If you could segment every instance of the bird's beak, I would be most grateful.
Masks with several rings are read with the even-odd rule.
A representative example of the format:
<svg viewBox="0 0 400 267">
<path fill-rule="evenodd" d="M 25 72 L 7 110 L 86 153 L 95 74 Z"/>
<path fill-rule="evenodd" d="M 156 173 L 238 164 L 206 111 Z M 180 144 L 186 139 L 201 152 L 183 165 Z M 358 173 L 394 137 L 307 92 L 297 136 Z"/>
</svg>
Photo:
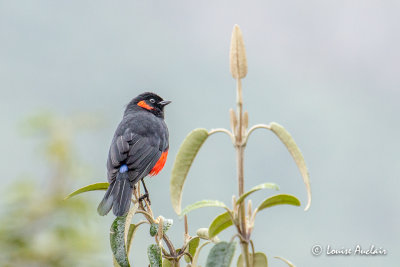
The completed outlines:
<svg viewBox="0 0 400 267">
<path fill-rule="evenodd" d="M 173 101 L 164 100 L 158 103 L 158 104 L 162 106 L 165 106 L 171 103 Z"/>
</svg>

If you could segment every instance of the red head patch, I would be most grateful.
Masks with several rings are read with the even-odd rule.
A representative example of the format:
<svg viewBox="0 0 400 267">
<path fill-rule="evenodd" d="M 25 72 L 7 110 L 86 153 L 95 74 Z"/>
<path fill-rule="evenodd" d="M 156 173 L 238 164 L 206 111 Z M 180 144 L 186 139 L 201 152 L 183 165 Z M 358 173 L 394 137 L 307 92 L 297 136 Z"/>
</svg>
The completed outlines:
<svg viewBox="0 0 400 267">
<path fill-rule="evenodd" d="M 137 105 L 148 110 L 153 110 L 154 108 L 150 106 L 143 100 L 139 102 L 138 103 Z"/>
</svg>

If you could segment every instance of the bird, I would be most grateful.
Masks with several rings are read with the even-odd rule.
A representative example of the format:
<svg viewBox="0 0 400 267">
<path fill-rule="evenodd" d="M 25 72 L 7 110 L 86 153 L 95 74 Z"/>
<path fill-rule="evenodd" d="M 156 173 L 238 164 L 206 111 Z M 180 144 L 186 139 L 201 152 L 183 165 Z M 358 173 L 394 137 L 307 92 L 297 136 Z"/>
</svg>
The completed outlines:
<svg viewBox="0 0 400 267">
<path fill-rule="evenodd" d="M 172 102 L 164 100 L 157 94 L 150 92 L 145 92 L 132 99 L 126 107 L 123 117 L 116 130 L 111 143 L 108 155 L 107 164 L 107 177 L 109 186 L 104 196 L 97 209 L 98 213 L 103 216 L 109 213 L 112 207 L 114 215 L 118 217 L 123 216 L 129 211 L 132 194 L 134 188 L 138 182 L 142 181 L 146 193 L 144 196 L 148 198 L 148 192 L 143 180 L 147 176 L 155 176 L 163 169 L 168 155 L 169 145 L 169 134 L 167 126 L 164 120 L 164 107 Z"/>
</svg>

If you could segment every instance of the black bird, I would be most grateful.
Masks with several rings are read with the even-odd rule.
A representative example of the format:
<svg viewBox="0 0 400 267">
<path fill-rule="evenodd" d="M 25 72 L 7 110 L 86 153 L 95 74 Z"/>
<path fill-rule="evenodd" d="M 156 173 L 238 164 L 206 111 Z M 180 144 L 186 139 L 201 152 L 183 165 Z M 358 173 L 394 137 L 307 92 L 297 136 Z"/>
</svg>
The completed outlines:
<svg viewBox="0 0 400 267">
<path fill-rule="evenodd" d="M 164 107 L 170 103 L 154 93 L 146 92 L 135 97 L 126 107 L 123 118 L 116 130 L 110 148 L 107 163 L 109 187 L 98 207 L 98 212 L 101 216 L 106 215 L 113 207 L 113 213 L 117 216 L 123 216 L 128 212 L 130 205 L 133 189 L 136 184 L 148 175 L 153 176 L 158 174 L 163 168 L 167 158 L 169 146 L 169 135 L 167 126 L 164 120 Z M 147 190 L 143 182 L 147 197 Z"/>
</svg>

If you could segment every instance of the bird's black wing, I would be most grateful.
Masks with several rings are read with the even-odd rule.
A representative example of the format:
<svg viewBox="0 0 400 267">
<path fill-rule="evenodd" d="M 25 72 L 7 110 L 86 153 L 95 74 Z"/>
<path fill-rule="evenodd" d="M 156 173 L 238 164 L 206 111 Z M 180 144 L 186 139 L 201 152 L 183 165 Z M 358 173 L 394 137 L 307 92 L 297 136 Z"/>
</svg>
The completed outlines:
<svg viewBox="0 0 400 267">
<path fill-rule="evenodd" d="M 160 145 L 164 138 L 157 135 L 143 135 L 140 133 L 136 133 L 132 128 L 127 128 L 122 135 L 116 135 L 113 140 L 110 148 L 107 165 L 108 171 L 108 179 L 110 183 L 115 180 L 115 179 L 120 167 L 124 164 L 128 165 L 129 175 L 129 180 L 134 184 L 149 174 L 149 173 L 161 156 Z"/>
</svg>

